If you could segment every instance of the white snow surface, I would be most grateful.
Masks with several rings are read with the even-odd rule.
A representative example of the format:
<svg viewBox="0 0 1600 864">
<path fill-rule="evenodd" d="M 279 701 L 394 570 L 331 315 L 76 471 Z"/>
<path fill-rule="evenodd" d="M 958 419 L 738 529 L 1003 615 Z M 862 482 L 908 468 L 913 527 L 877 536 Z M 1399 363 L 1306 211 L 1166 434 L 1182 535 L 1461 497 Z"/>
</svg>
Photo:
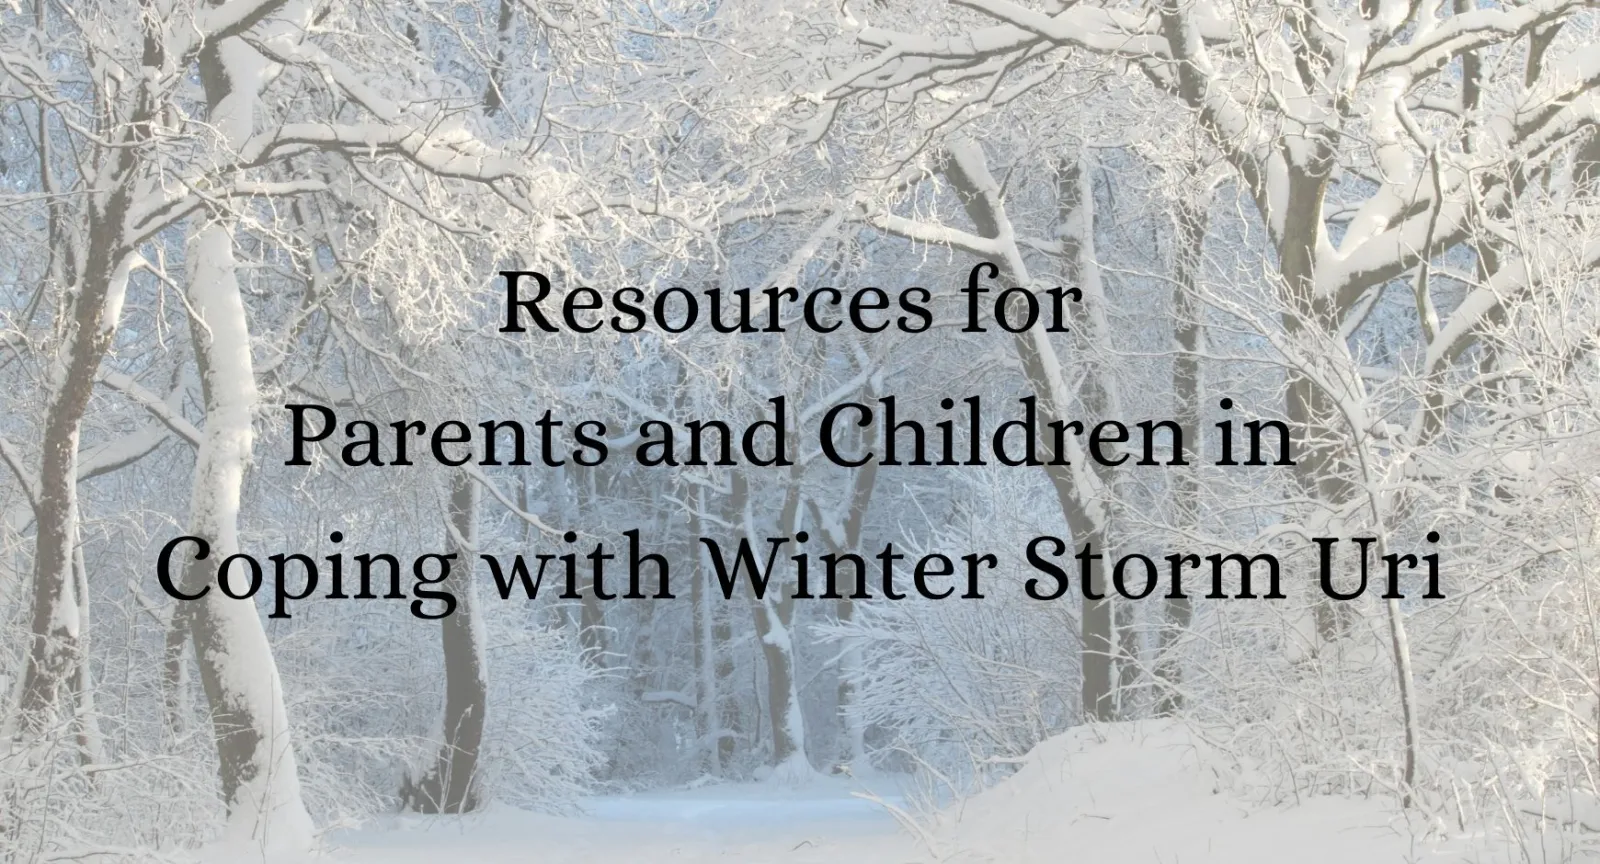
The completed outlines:
<svg viewBox="0 0 1600 864">
<path fill-rule="evenodd" d="M 1476 862 L 1506 860 L 1478 839 L 1420 840 L 1392 800 L 1312 798 L 1285 807 L 1256 803 L 1247 775 L 1183 728 L 1167 721 L 1079 728 L 1047 741 L 1032 752 L 1011 779 L 929 817 L 906 824 L 888 809 L 908 810 L 906 799 L 892 778 L 863 781 L 818 775 L 799 785 L 771 781 L 588 799 L 580 816 L 554 817 L 499 807 L 465 817 L 390 816 L 353 830 L 330 832 L 315 860 L 368 864 L 436 864 L 731 862 L 773 862 L 777 864 L 1028 864 L 1034 862 L 1277 864 Z"/>
<path fill-rule="evenodd" d="M 836 778 L 820 776 L 801 786 L 769 783 L 717 785 L 698 789 L 624 796 L 600 796 L 584 803 L 581 817 L 552 817 L 499 807 L 468 817 L 390 817 L 381 825 L 330 837 L 331 856 L 351 864 L 509 864 L 514 861 L 547 864 L 654 862 L 783 862 L 793 864 L 916 860 L 916 845 L 882 806 L 851 794 L 861 786 Z M 889 803 L 905 803 L 890 791 Z"/>
<path fill-rule="evenodd" d="M 1461 839 L 1441 844 L 1420 841 L 1391 799 L 1307 798 L 1287 807 L 1259 804 L 1246 775 L 1172 721 L 1075 728 L 1036 747 L 1017 774 L 995 787 L 940 814 L 932 831 L 937 856 L 922 860 L 973 862 L 1135 862 L 1197 864 L 1347 864 L 1494 860 L 1487 848 Z"/>
</svg>

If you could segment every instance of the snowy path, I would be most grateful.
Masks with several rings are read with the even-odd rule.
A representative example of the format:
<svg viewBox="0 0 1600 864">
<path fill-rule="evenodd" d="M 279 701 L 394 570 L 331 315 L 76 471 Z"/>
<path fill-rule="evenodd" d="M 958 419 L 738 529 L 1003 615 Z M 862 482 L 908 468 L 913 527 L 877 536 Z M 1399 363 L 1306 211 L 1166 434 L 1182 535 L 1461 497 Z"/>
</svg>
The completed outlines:
<svg viewBox="0 0 1600 864">
<path fill-rule="evenodd" d="M 1231 769 L 1181 728 L 1167 722 L 1072 730 L 1037 747 L 1013 777 L 973 798 L 954 804 L 920 830 L 929 843 L 917 842 L 882 805 L 852 795 L 852 781 L 826 777 L 797 788 L 772 783 L 716 786 L 644 795 L 590 799 L 579 817 L 555 818 L 502 808 L 466 818 L 395 817 L 332 838 L 338 864 L 579 864 L 703 864 L 929 864 L 1058 864 L 1062 861 L 1204 864 L 1389 864 L 1485 864 L 1522 860 L 1485 844 L 1483 835 L 1419 839 L 1395 806 L 1380 799 L 1313 798 L 1296 805 L 1262 803 L 1250 776 Z M 882 799 L 901 808 L 905 799 L 880 785 Z"/>
<path fill-rule="evenodd" d="M 623 864 L 665 862 L 733 862 L 756 864 L 844 864 L 873 861 L 911 862 L 920 859 L 913 844 L 883 807 L 853 795 L 846 784 L 823 781 L 799 790 L 764 784 L 718 786 L 686 791 L 595 798 L 585 803 L 583 817 L 549 817 L 503 808 L 467 818 L 396 817 L 366 829 L 336 836 L 337 859 L 354 864 L 507 864 L 511 862 Z"/>
</svg>

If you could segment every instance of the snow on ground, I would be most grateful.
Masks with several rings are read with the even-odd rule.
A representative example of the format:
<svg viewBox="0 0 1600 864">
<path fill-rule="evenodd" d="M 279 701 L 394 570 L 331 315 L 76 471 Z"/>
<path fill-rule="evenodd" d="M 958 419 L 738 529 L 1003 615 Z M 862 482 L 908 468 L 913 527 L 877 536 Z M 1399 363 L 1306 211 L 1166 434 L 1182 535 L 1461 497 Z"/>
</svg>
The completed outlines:
<svg viewBox="0 0 1600 864">
<path fill-rule="evenodd" d="M 1253 804 L 1242 780 L 1184 728 L 1166 721 L 1078 728 L 1037 746 L 1014 777 L 942 813 L 930 833 L 939 860 L 975 864 L 982 862 L 1148 862 L 1154 864 L 1366 864 L 1370 862 L 1448 862 L 1497 860 L 1487 850 L 1460 843 L 1443 848 L 1417 842 L 1392 802 L 1317 797 L 1287 808 Z"/>
<path fill-rule="evenodd" d="M 667 862 L 733 862 L 810 864 L 915 860 L 915 846 L 884 807 L 859 795 L 875 796 L 893 806 L 905 806 L 896 786 L 886 783 L 867 784 L 821 775 L 802 785 L 769 783 L 709 785 L 696 789 L 623 796 L 599 796 L 584 803 L 581 817 L 548 817 L 501 807 L 468 817 L 391 817 L 375 827 L 334 836 L 335 857 L 351 864 L 499 864 L 512 862 L 621 864 Z"/>
<path fill-rule="evenodd" d="M 1010 780 L 942 812 L 931 824 L 907 832 L 884 805 L 905 809 L 905 799 L 883 781 L 867 789 L 850 779 L 818 777 L 805 785 L 743 784 L 589 800 L 582 816 L 558 818 L 499 808 L 465 818 L 394 817 L 330 838 L 331 858 L 352 864 L 508 864 L 512 862 L 626 864 L 733 862 L 785 864 L 1029 864 L 1033 862 L 1188 864 L 1302 864 L 1484 862 L 1504 859 L 1463 844 L 1442 848 L 1416 842 L 1392 804 L 1372 800 L 1314 799 L 1287 808 L 1251 804 L 1246 785 L 1185 730 L 1167 722 L 1076 729 L 1038 747 Z"/>
</svg>

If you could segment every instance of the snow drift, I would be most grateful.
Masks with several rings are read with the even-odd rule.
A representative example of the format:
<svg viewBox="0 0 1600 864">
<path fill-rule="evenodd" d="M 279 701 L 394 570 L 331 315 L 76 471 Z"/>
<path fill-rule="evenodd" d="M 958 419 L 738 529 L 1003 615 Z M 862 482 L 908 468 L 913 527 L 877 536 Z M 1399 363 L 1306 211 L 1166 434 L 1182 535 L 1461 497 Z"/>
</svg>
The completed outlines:
<svg viewBox="0 0 1600 864">
<path fill-rule="evenodd" d="M 1420 841 L 1394 803 L 1378 799 L 1310 798 L 1284 808 L 1254 802 L 1247 775 L 1181 725 L 1167 720 L 1079 727 L 1049 739 L 1030 752 L 1015 775 L 985 792 L 940 812 L 927 837 L 937 860 L 955 862 L 1159 862 L 1253 864 L 1292 860 L 1300 864 L 1446 861 L 1479 860 L 1467 843 L 1444 847 Z"/>
<path fill-rule="evenodd" d="M 731 784 L 592 800 L 579 819 L 544 816 L 502 807 L 467 817 L 399 817 L 377 828 L 342 835 L 330 858 L 355 864 L 494 864 L 527 861 L 530 848 L 551 864 L 653 862 L 771 862 L 775 864 L 1016 864 L 1078 862 L 1089 864 L 1279 864 L 1426 864 L 1430 862 L 1500 862 L 1529 860 L 1476 840 L 1426 841 L 1392 800 L 1320 797 L 1280 806 L 1262 803 L 1267 789 L 1233 759 L 1204 743 L 1185 726 L 1168 720 L 1079 727 L 1043 742 L 1025 757 L 1012 777 L 923 821 L 906 817 L 901 796 L 888 792 L 889 778 L 878 777 L 868 790 L 847 778 L 814 776 L 810 783 Z M 896 810 L 906 831 L 898 831 L 889 810 Z"/>
</svg>

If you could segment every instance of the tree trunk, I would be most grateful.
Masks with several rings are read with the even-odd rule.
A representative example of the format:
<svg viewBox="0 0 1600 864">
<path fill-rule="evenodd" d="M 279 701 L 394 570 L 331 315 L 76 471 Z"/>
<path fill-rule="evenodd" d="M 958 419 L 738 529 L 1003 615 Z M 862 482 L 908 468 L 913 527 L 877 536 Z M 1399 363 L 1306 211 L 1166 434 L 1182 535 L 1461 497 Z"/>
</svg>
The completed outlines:
<svg viewBox="0 0 1600 864">
<path fill-rule="evenodd" d="M 407 780 L 401 796 L 406 806 L 415 812 L 459 814 L 475 810 L 482 804 L 478 786 L 478 767 L 486 720 L 487 698 L 487 665 L 472 576 L 473 557 L 476 553 L 478 488 L 469 475 L 460 471 L 453 476 L 448 514 L 447 545 L 455 558 L 447 589 L 459 599 L 454 613 L 440 620 L 445 672 L 446 697 L 443 715 L 441 748 L 434 765 L 418 781 Z"/>
<path fill-rule="evenodd" d="M 189 618 L 189 604 L 180 601 L 175 603 L 165 633 L 163 657 L 163 692 L 168 728 L 174 739 L 180 737 L 186 729 L 189 712 L 189 668 L 183 655 L 191 625 Z"/>
<path fill-rule="evenodd" d="M 585 574 L 582 578 L 578 628 L 579 644 L 586 658 L 594 665 L 603 668 L 607 665 L 607 642 L 604 627 L 604 609 L 592 585 L 592 577 Z M 596 477 L 603 466 L 581 468 L 574 472 L 574 482 L 579 504 L 576 515 L 581 518 L 592 514 L 597 497 Z"/>
<path fill-rule="evenodd" d="M 220 780 L 229 815 L 228 839 L 288 849 L 310 846 L 312 823 L 302 801 L 295 754 L 278 669 L 253 602 L 228 598 L 213 585 L 188 614 L 197 666 L 208 699 L 218 751 Z M 216 564 L 239 551 L 237 523 L 245 469 L 253 450 L 252 421 L 257 399 L 249 333 L 228 226 L 215 222 L 201 227 L 190 242 L 188 300 L 192 311 L 191 330 L 205 409 L 203 437 L 196 459 L 189 531 L 212 545 L 207 560 L 191 560 L 183 577 L 190 593 L 213 582 Z M 200 67 L 213 125 L 230 144 L 242 141 L 252 129 L 254 103 L 268 63 L 239 39 L 230 39 L 201 51 Z"/>
<path fill-rule="evenodd" d="M 1017 284 L 1030 282 L 1000 198 L 999 185 L 989 172 L 980 146 L 970 142 L 957 142 L 944 163 L 944 173 L 960 195 L 966 212 L 981 236 L 1005 240 L 1004 268 Z M 1112 689 L 1112 613 L 1110 599 L 1085 599 L 1080 618 L 1081 707 L 1086 720 L 1114 720 Z M 1092 243 L 1093 203 L 1085 174 L 1074 160 L 1062 170 L 1058 179 L 1063 240 L 1062 256 L 1069 284 L 1089 287 L 1086 298 L 1097 292 L 1098 281 Z M 1109 502 L 1097 490 L 1084 488 L 1068 466 L 1048 465 L 1044 469 L 1056 493 L 1075 546 L 1090 544 L 1100 553 L 1108 553 Z M 1060 360 L 1041 325 L 1015 335 L 1014 346 L 1044 422 L 1065 418 L 1069 398 Z M 1090 414 L 1105 411 L 1106 394 L 1097 374 L 1084 376 L 1090 388 L 1081 398 Z M 1087 578 L 1089 593 L 1106 598 L 1106 581 L 1102 557 L 1091 561 Z M 1043 440 L 1046 451 L 1054 444 Z"/>
<path fill-rule="evenodd" d="M 253 602 L 228 598 L 213 585 L 189 615 L 197 666 L 208 698 L 217 745 L 223 797 L 229 811 L 229 838 L 286 847 L 309 846 L 312 825 L 301 799 L 296 760 L 277 667 Z M 201 377 L 205 416 L 204 437 L 197 457 L 189 532 L 212 545 L 208 559 L 191 561 L 183 578 L 191 593 L 213 582 L 216 563 L 238 552 L 237 521 L 244 471 L 253 446 L 252 415 L 257 399 L 244 309 L 237 281 L 231 238 L 225 227 L 215 224 L 202 228 L 189 248 L 193 264 L 188 293 L 193 315 L 192 336 Z"/>
<path fill-rule="evenodd" d="M 734 694 L 735 655 L 733 649 L 733 617 L 725 604 L 713 604 L 717 609 L 712 621 L 712 643 L 714 647 L 713 670 L 717 697 L 717 760 L 725 770 L 733 764 L 744 729 L 739 701 Z M 726 528 L 720 532 L 725 542 L 735 542 L 742 532 L 735 527 L 742 524 L 743 513 L 748 499 L 748 487 L 742 474 L 735 469 L 730 476 L 730 494 L 723 504 L 722 520 Z M 709 554 L 701 543 L 701 555 Z"/>
<path fill-rule="evenodd" d="M 514 20 L 513 16 L 516 0 L 500 0 L 498 17 L 495 56 L 488 70 L 489 74 L 483 99 L 486 113 L 492 116 L 504 107 L 503 93 L 506 61 L 509 52 L 509 43 Z"/>
<path fill-rule="evenodd" d="M 791 625 L 794 600 L 786 597 L 777 599 L 769 597 L 755 604 L 756 633 L 762 647 L 767 669 L 768 720 L 772 731 L 771 765 L 781 769 L 800 768 L 802 761 L 809 765 L 804 752 L 804 726 L 796 691 Z"/>
<path fill-rule="evenodd" d="M 752 598 L 756 633 L 767 668 L 767 706 L 772 738 L 771 763 L 777 771 L 790 778 L 810 773 L 811 769 L 805 750 L 804 722 L 798 695 L 792 627 L 795 604 L 792 592 L 783 581 L 768 585 L 766 595 L 760 599 Z M 778 521 L 779 530 L 789 537 L 798 529 L 800 510 L 800 464 L 797 460 L 790 478 L 785 503 Z M 757 540 L 747 523 L 746 533 L 751 546 L 756 548 Z"/>
<path fill-rule="evenodd" d="M 1402 780 L 1402 807 L 1410 807 L 1414 788 L 1419 740 L 1419 731 L 1414 692 L 1414 681 L 1408 637 L 1405 629 L 1402 610 L 1397 599 L 1387 599 L 1386 602 L 1404 726 L 1404 748 Z"/>
<path fill-rule="evenodd" d="M 689 496 L 688 531 L 686 557 L 693 562 L 691 597 L 694 655 L 696 758 L 701 770 L 714 776 L 720 776 L 724 769 L 718 745 L 720 738 L 718 711 L 719 691 L 715 668 L 718 646 L 714 637 L 715 606 L 712 602 L 711 570 L 707 561 L 708 553 L 698 539 L 704 532 L 703 510 L 705 506 L 705 495 L 703 489 L 696 487 Z"/>
<path fill-rule="evenodd" d="M 1284 327 L 1291 339 L 1300 333 L 1343 343 L 1339 333 L 1347 310 L 1336 299 L 1318 291 L 1316 283 L 1317 251 L 1324 227 L 1322 211 L 1329 178 L 1327 151 L 1322 142 L 1312 141 L 1312 155 L 1287 165 L 1288 179 L 1281 240 L 1278 246 L 1279 270 L 1285 302 Z M 1311 377 L 1291 368 L 1286 385 L 1286 412 L 1294 439 L 1301 443 L 1292 473 L 1304 497 L 1329 513 L 1338 511 L 1355 497 L 1357 490 L 1349 479 L 1350 441 L 1338 431 L 1341 421 L 1335 400 Z M 1344 628 L 1342 607 L 1335 606 L 1331 599 L 1317 592 L 1312 599 L 1316 632 L 1322 641 L 1335 639 Z"/>
<path fill-rule="evenodd" d="M 127 253 L 110 248 L 127 206 L 126 193 L 119 188 L 112 195 L 103 219 L 94 221 L 85 278 L 76 295 L 68 339 L 55 373 L 58 377 L 46 410 L 35 517 L 37 525 L 34 564 L 31 642 L 19 698 L 19 731 L 28 738 L 41 733 L 57 721 L 63 689 L 73 674 L 80 655 L 80 625 L 72 561 L 78 533 L 78 448 L 80 428 L 93 387 L 94 377 L 109 346 L 128 281 L 130 259 Z"/>
<path fill-rule="evenodd" d="M 1578 149 L 1574 161 L 1574 179 L 1579 186 L 1588 187 L 1600 182 L 1600 129 L 1590 128 L 1583 143 Z M 1600 193 L 1600 189 L 1589 189 L 1593 193 Z"/>
<path fill-rule="evenodd" d="M 76 709 L 77 739 L 81 765 L 103 764 L 105 755 L 95 700 L 95 687 L 89 655 L 90 623 L 90 602 L 86 568 L 81 540 L 74 549 L 74 590 L 79 608 L 78 617 L 80 627 L 79 652 L 75 672 L 74 688 L 77 701 Z M 95 775 L 90 775 L 90 779 L 93 783 Z"/>
<path fill-rule="evenodd" d="M 97 371 L 116 334 L 133 258 L 123 233 L 137 160 L 136 144 L 148 135 L 148 121 L 154 113 L 149 88 L 138 84 L 129 122 L 120 128 L 101 173 L 107 192 L 90 198 L 86 228 L 87 248 L 79 269 L 71 244 L 65 244 L 51 163 L 50 131 L 45 112 L 40 110 L 39 145 L 41 187 L 52 200 L 47 212 L 48 274 L 72 286 L 71 317 L 54 367 L 46 410 L 34 515 L 37 524 L 29 653 L 18 697 L 18 731 L 30 738 L 56 721 L 62 686 L 73 673 L 80 656 L 77 602 L 73 589 L 72 556 L 77 536 L 78 439 Z M 35 9 L 35 23 L 41 35 L 47 32 L 46 8 L 41 2 Z M 161 66 L 161 58 L 146 50 L 145 66 Z"/>
<path fill-rule="evenodd" d="M 841 647 L 838 664 L 837 704 L 843 733 L 842 760 L 858 768 L 866 766 L 865 727 L 856 703 L 856 694 L 853 679 L 863 667 L 858 640 L 848 637 Z M 833 525 L 825 523 L 815 503 L 811 504 L 818 532 L 823 534 L 832 554 L 858 553 L 868 511 L 876 486 L 878 462 L 874 459 L 854 472 L 840 534 L 835 532 Z M 835 602 L 835 619 L 841 626 L 853 621 L 855 585 L 838 586 L 841 596 Z M 857 429 L 857 441 L 870 447 L 877 437 L 877 416 L 875 412 L 864 429 Z"/>
<path fill-rule="evenodd" d="M 1175 350 L 1172 383 L 1177 422 L 1180 428 L 1195 430 L 1195 450 L 1203 453 L 1200 360 L 1203 309 L 1197 294 L 1211 195 L 1207 189 L 1195 199 L 1186 199 L 1178 206 L 1173 310 Z M 1183 708 L 1181 660 L 1175 653 L 1177 641 L 1191 626 L 1193 613 L 1190 599 L 1186 596 L 1168 599 L 1155 672 L 1162 688 L 1155 709 L 1156 716 L 1172 715 Z M 1172 498 L 1175 526 L 1180 534 L 1197 527 L 1199 485 L 1193 473 L 1184 470 L 1173 476 Z"/>
</svg>

